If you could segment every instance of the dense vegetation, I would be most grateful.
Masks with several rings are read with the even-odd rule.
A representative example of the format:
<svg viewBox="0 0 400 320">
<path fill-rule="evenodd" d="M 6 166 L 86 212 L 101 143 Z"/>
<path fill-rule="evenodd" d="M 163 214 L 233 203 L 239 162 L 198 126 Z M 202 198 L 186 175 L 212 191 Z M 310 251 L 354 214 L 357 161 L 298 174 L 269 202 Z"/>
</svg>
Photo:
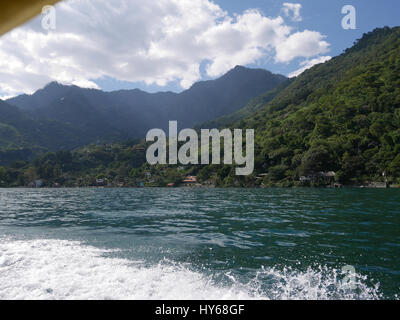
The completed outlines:
<svg viewBox="0 0 400 320">
<path fill-rule="evenodd" d="M 8 167 L 0 167 L 0 187 L 36 186 L 36 182 L 40 182 L 40 186 L 55 187 L 72 187 L 109 186 L 116 187 L 163 186 L 172 183 L 176 186 L 180 186 L 187 175 L 196 175 L 199 183 L 210 185 L 222 186 L 230 182 L 234 185 L 240 186 L 236 180 L 224 180 L 231 170 L 230 166 L 217 165 L 203 166 L 158 165 L 154 166 L 147 164 L 145 155 L 147 144 L 137 141 L 133 141 L 122 144 L 91 145 L 72 151 L 59 151 L 55 153 L 50 152 L 30 162 L 22 161 L 16 161 Z M 241 185 L 254 186 L 254 176 L 241 178 Z"/>
<path fill-rule="evenodd" d="M 103 185 L 107 182 L 112 183 L 116 186 L 123 184 L 136 185 L 136 179 L 130 179 L 133 173 L 132 169 L 141 167 L 145 161 L 145 152 L 143 147 L 132 142 L 113 145 L 92 145 L 73 151 L 59 151 L 54 153 L 50 152 L 40 157 L 31 162 L 21 161 L 16 161 L 11 165 L 5 168 L 0 166 L 0 186 L 27 186 L 31 183 L 37 180 L 43 180 L 45 186 L 65 186 L 70 187 Z M 101 184 L 96 182 L 102 180 Z"/>
<path fill-rule="evenodd" d="M 371 182 L 385 181 L 394 185 L 400 184 L 400 28 L 389 28 L 385 27 L 366 34 L 341 55 L 323 64 L 315 66 L 295 79 L 283 83 L 278 88 L 252 100 L 247 107 L 229 116 L 220 118 L 210 124 L 235 128 L 254 128 L 256 133 L 255 173 L 247 177 L 235 177 L 233 166 L 157 166 L 151 167 L 145 163 L 145 144 L 140 142 L 115 145 L 92 146 L 68 152 L 49 153 L 31 163 L 16 162 L 10 168 L 0 168 L 0 182 L 7 186 L 26 185 L 34 179 L 43 179 L 50 185 L 82 186 L 103 184 L 106 177 L 108 185 L 137 185 L 143 182 L 149 186 L 156 185 L 163 186 L 172 182 L 179 184 L 186 174 L 197 175 L 199 182 L 219 186 L 291 186 L 331 184 L 335 182 L 350 185 L 365 185 Z M 333 179 L 326 180 L 317 178 L 319 172 L 336 172 Z M 7 127 L 0 128 L 17 139 L 17 134 Z M 307 178 L 304 183 L 299 180 L 302 176 Z"/>
</svg>

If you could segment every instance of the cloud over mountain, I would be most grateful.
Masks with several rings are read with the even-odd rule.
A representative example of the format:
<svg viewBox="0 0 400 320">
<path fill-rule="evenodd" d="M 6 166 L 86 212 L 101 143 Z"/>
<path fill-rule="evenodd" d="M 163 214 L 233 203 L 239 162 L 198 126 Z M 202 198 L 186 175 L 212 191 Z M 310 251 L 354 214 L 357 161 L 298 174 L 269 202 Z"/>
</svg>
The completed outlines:
<svg viewBox="0 0 400 320">
<path fill-rule="evenodd" d="M 322 56 L 317 58 L 309 60 L 306 60 L 300 63 L 301 68 L 297 70 L 296 70 L 288 75 L 289 78 L 296 77 L 305 71 L 311 68 L 315 65 L 328 61 L 333 58 L 330 56 Z"/>
<path fill-rule="evenodd" d="M 281 16 L 269 17 L 258 10 L 252 9 L 232 16 L 209 0 L 166 0 L 154 1 L 132 0 L 99 1 L 91 0 L 70 0 L 56 5 L 56 31 L 47 31 L 41 28 L 42 16 L 7 34 L 0 39 L 0 95 L 14 95 L 21 92 L 31 92 L 54 80 L 67 84 L 74 84 L 84 87 L 98 87 L 93 80 L 104 77 L 133 82 L 142 82 L 163 86 L 172 81 L 178 81 L 183 88 L 188 88 L 196 81 L 201 80 L 200 65 L 205 64 L 205 70 L 208 76 L 215 77 L 222 75 L 236 65 L 246 65 L 270 59 L 278 63 L 286 63 L 298 57 L 311 58 L 326 53 L 329 49 L 329 44 L 319 32 L 306 30 L 294 32 Z M 296 17 L 297 8 L 293 13 Z"/>
</svg>

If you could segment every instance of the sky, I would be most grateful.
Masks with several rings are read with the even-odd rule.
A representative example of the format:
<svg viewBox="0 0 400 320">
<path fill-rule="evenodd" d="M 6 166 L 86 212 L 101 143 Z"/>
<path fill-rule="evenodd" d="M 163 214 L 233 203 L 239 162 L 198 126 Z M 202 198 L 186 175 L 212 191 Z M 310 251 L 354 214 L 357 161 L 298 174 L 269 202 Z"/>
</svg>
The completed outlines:
<svg viewBox="0 0 400 320">
<path fill-rule="evenodd" d="M 164 91 L 179 92 L 189 88 L 194 82 L 218 78 L 237 65 L 265 69 L 291 77 L 296 76 L 306 69 L 340 54 L 364 34 L 378 27 L 400 25 L 400 0 L 300 0 L 296 1 L 266 0 L 161 0 L 154 1 L 142 0 L 66 0 L 27 23 L 0 37 L 0 98 L 4 99 L 23 93 L 30 94 L 52 81 L 108 91 L 138 88 L 149 92 Z M 342 13 L 342 9 L 346 4 L 354 7 L 356 20 L 355 29 L 343 29 L 341 20 L 347 15 Z"/>
</svg>

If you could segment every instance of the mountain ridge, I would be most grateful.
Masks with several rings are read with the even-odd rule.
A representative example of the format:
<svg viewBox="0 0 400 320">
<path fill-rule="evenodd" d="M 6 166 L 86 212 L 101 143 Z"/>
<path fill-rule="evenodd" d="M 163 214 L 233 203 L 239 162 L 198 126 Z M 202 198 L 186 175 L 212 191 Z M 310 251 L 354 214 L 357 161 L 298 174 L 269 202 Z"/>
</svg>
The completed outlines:
<svg viewBox="0 0 400 320">
<path fill-rule="evenodd" d="M 268 75 L 279 78 L 283 81 L 288 78 L 279 74 L 275 74 L 265 69 L 257 68 L 249 68 L 238 65 L 220 77 L 212 80 L 204 80 L 193 83 L 190 88 L 187 89 L 180 92 L 166 91 L 148 92 L 139 88 L 129 89 L 121 89 L 109 91 L 93 88 L 85 88 L 70 84 L 63 84 L 57 81 L 52 81 L 45 85 L 44 87 L 37 90 L 31 94 L 22 94 L 2 101 L 20 108 L 24 110 L 28 110 L 32 107 L 32 101 L 27 101 L 36 96 L 39 95 L 39 100 L 41 93 L 49 90 L 56 91 L 53 89 L 58 89 L 58 92 L 55 92 L 56 96 L 53 98 L 55 99 L 63 94 L 59 92 L 66 92 L 71 89 L 75 88 L 83 90 L 87 92 L 95 92 L 103 94 L 109 94 L 114 95 L 120 93 L 130 94 L 137 93 L 151 96 L 162 95 L 171 95 L 175 96 L 192 90 L 200 86 L 205 86 L 226 79 L 235 73 L 239 73 L 243 74 L 243 71 L 252 72 L 261 72 Z M 36 104 L 41 104 L 40 102 L 36 102 Z M 31 103 L 29 106 L 28 103 Z"/>
</svg>

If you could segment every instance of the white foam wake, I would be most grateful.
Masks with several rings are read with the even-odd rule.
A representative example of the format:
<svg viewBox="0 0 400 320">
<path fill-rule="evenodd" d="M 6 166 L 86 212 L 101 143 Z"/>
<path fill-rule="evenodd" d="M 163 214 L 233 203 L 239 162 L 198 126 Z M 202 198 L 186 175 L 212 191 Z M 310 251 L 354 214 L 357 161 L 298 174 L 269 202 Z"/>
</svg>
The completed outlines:
<svg viewBox="0 0 400 320">
<path fill-rule="evenodd" d="M 0 299 L 170 299 L 174 300 L 187 299 L 212 299 L 216 300 L 233 299 L 339 299 L 380 299 L 377 288 L 369 288 L 360 282 L 362 293 L 351 293 L 335 288 L 336 274 L 326 270 L 314 271 L 310 270 L 304 273 L 287 270 L 280 271 L 273 269 L 262 270 L 251 283 L 241 284 L 232 277 L 229 285 L 218 284 L 209 277 L 176 264 L 163 263 L 147 268 L 143 263 L 122 259 L 104 257 L 106 251 L 74 241 L 52 240 L 41 240 L 19 241 L 7 239 L 0 239 Z M 267 289 L 264 284 L 271 282 Z"/>
</svg>

